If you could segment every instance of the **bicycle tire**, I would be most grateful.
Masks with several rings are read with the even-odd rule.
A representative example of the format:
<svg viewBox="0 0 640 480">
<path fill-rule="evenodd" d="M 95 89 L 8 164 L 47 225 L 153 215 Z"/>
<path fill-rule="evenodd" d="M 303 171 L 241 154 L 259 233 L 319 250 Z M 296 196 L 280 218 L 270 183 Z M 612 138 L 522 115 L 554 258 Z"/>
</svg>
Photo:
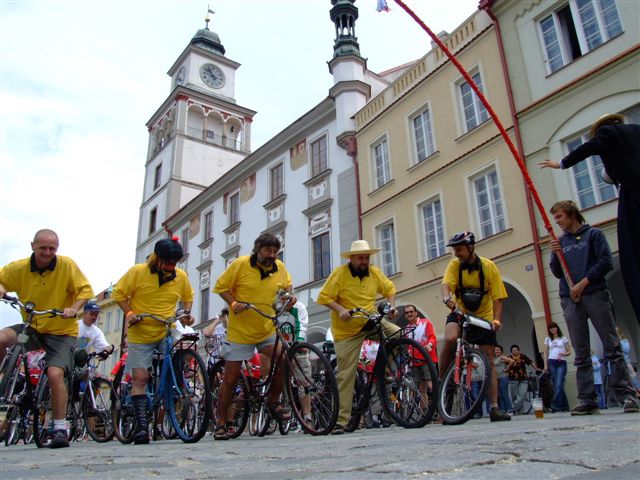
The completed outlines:
<svg viewBox="0 0 640 480">
<path fill-rule="evenodd" d="M 36 402 L 34 410 L 34 440 L 38 448 L 43 448 L 47 447 L 49 442 L 48 433 L 49 424 L 53 421 L 51 403 L 51 392 L 46 375 L 43 375 L 39 382 L 36 395 Z"/>
<path fill-rule="evenodd" d="M 114 436 L 123 444 L 130 444 L 133 440 L 135 429 L 135 414 L 131 398 L 131 382 L 123 384 L 118 388 L 116 407 L 113 411 Z"/>
<path fill-rule="evenodd" d="M 165 414 L 169 414 L 174 428 L 179 438 L 186 443 L 196 443 L 206 434 L 211 412 L 211 392 L 206 367 L 201 357 L 194 350 L 184 349 L 174 351 L 172 358 L 177 385 L 172 384 L 173 379 L 168 375 L 165 390 Z"/>
<path fill-rule="evenodd" d="M 170 416 L 165 412 L 161 415 L 160 415 L 160 411 L 158 416 L 161 416 L 162 416 L 162 421 L 158 423 L 160 423 L 160 432 L 163 438 L 167 440 L 172 440 L 178 438 L 178 435 L 173 426 Z"/>
<path fill-rule="evenodd" d="M 410 338 L 403 337 L 395 339 L 386 344 L 385 349 L 389 361 L 385 365 L 379 352 L 377 359 L 376 372 L 379 393 L 384 410 L 395 424 L 405 428 L 420 428 L 427 424 L 433 417 L 437 408 L 438 378 L 436 369 L 428 353 L 421 344 Z M 428 372 L 430 380 L 425 380 L 425 367 Z"/>
<path fill-rule="evenodd" d="M 116 405 L 116 395 L 111 382 L 103 378 L 95 378 L 87 387 L 93 390 L 95 401 L 95 409 L 91 402 L 91 396 L 89 392 L 85 391 L 83 398 L 81 407 L 86 431 L 93 440 L 99 443 L 104 443 L 113 439 L 115 430 L 113 420 L 113 411 Z"/>
<path fill-rule="evenodd" d="M 19 431 L 19 426 L 21 419 L 19 406 L 11 406 L 7 411 L 6 416 L 4 421 L 6 425 L 4 439 L 5 446 L 17 444 L 20 438 Z"/>
<path fill-rule="evenodd" d="M 231 429 L 227 428 L 227 435 L 231 438 L 236 438 L 242 434 L 248 422 L 250 413 L 249 406 L 249 393 L 243 379 L 242 378 L 236 383 L 229 406 L 231 413 L 231 420 L 225 420 L 225 424 L 231 422 Z M 210 384 L 211 390 L 212 418 L 214 422 L 214 429 L 217 422 L 217 405 L 224 372 L 224 366 L 225 362 L 222 358 L 211 367 L 209 379 L 213 382 Z M 227 414 L 229 418 L 229 410 Z"/>
<path fill-rule="evenodd" d="M 328 435 L 333 429 L 338 419 L 339 401 L 337 383 L 334 372 L 329 361 L 319 348 L 306 342 L 296 342 L 289 348 L 285 371 L 286 392 L 290 401 L 290 405 L 296 419 L 303 430 L 312 435 Z M 301 398 L 308 394 L 309 396 L 311 423 L 305 419 Z M 311 372 L 306 372 L 296 356 L 309 354 L 309 361 L 312 365 Z"/>
<path fill-rule="evenodd" d="M 24 347 L 19 344 L 12 348 L 11 352 L 5 361 L 3 361 L 2 371 L 0 371 L 0 397 L 1 403 L 0 405 L 5 406 L 11 402 L 14 395 L 18 393 L 15 389 L 20 373 L 19 362 L 22 358 Z"/>
<path fill-rule="evenodd" d="M 489 362 L 485 354 L 479 350 L 472 348 L 466 348 L 465 356 L 462 360 L 459 382 L 455 380 L 456 367 L 455 360 L 446 370 L 440 390 L 438 406 L 440 415 L 444 424 L 455 425 L 466 423 L 481 407 L 489 386 L 490 372 Z M 477 365 L 473 376 L 480 379 L 481 384 L 478 390 L 478 395 L 474 397 L 471 386 L 473 369 L 472 365 Z"/>
</svg>

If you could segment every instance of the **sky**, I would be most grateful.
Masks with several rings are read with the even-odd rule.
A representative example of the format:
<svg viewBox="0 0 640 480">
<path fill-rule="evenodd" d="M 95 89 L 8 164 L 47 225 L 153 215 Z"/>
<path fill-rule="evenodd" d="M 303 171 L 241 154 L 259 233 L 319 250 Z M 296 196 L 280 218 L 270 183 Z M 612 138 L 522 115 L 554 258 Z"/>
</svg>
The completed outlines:
<svg viewBox="0 0 640 480">
<path fill-rule="evenodd" d="M 30 243 L 37 229 L 52 228 L 60 237 L 59 254 L 72 257 L 91 282 L 96 294 L 115 283 L 134 262 L 138 219 L 148 141 L 146 122 L 171 92 L 171 79 L 166 73 L 204 22 L 208 7 L 214 10 L 209 27 L 218 34 L 226 50 L 225 56 L 241 64 L 236 74 L 236 103 L 257 111 L 252 127 L 252 146 L 254 150 L 325 98 L 333 82 L 326 63 L 332 58 L 335 29 L 329 17 L 331 0 L 205 0 L 201 1 L 83 0 L 0 0 L 0 266 L 31 255 Z M 356 0 L 359 11 L 355 32 L 369 69 L 378 72 L 421 58 L 430 48 L 430 37 L 392 0 L 388 0 L 389 12 L 376 13 L 376 0 Z M 404 0 L 434 32 L 451 31 L 475 12 L 479 0 Z M 0 305 L 0 326 L 15 323 L 19 319 L 12 311 Z"/>
</svg>

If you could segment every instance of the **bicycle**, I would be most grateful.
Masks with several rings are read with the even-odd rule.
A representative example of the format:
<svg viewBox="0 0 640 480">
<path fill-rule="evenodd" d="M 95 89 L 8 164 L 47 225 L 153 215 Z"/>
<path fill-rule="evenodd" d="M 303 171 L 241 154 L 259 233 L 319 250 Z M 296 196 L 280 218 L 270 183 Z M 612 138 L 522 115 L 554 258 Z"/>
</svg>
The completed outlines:
<svg viewBox="0 0 640 480">
<path fill-rule="evenodd" d="M 465 334 L 469 325 L 473 325 L 488 330 L 492 329 L 491 323 L 480 318 L 456 310 L 460 334 L 457 340 L 454 360 L 447 369 L 443 377 L 438 405 L 440 416 L 445 424 L 455 425 L 464 423 L 474 416 L 481 409 L 489 384 L 491 372 L 487 356 L 480 350 L 475 348 L 466 341 Z"/>
<path fill-rule="evenodd" d="M 199 334 L 186 334 L 175 344 L 171 334 L 171 327 L 174 322 L 179 321 L 180 312 L 177 316 L 166 318 L 151 314 L 139 314 L 137 319 L 151 318 L 164 324 L 166 328 L 165 338 L 162 343 L 161 352 L 162 357 L 153 374 L 153 390 L 148 391 L 153 417 L 152 425 L 155 434 L 158 422 L 158 412 L 161 407 L 165 408 L 165 416 L 169 416 L 170 424 L 177 435 L 184 443 L 195 443 L 205 435 L 211 413 L 210 409 L 211 401 L 209 384 L 204 362 L 196 350 Z M 116 438 L 123 443 L 131 443 L 135 430 L 135 418 L 130 400 L 130 390 L 120 385 L 114 420 Z"/>
<path fill-rule="evenodd" d="M 283 359 L 285 363 L 284 380 L 286 395 L 282 395 L 284 402 L 288 400 L 297 422 L 304 430 L 312 435 L 325 435 L 331 432 L 336 422 L 338 413 L 338 392 L 335 377 L 327 359 L 317 347 L 305 342 L 290 342 L 278 321 L 278 317 L 284 312 L 292 297 L 288 294 L 279 293 L 274 315 L 268 314 L 252 303 L 238 301 L 274 323 L 276 337 L 269 369 L 264 378 L 254 378 L 250 375 L 242 374 L 235 387 L 230 404 L 227 422 L 231 422 L 232 428 L 228 433 L 229 438 L 235 438 L 243 433 L 251 413 L 258 416 L 255 428 L 258 435 L 265 435 L 272 424 L 271 420 L 279 417 L 270 410 L 269 397 L 278 366 Z M 218 398 L 223 376 L 224 360 L 220 360 L 214 365 L 210 378 L 213 379 L 212 392 L 215 404 Z M 313 367 L 310 375 L 306 373 L 300 364 L 300 356 L 308 354 Z M 310 416 L 305 417 L 301 399 L 308 394 L 311 407 Z M 281 434 L 286 434 L 291 425 L 291 421 L 276 420 Z"/>
<path fill-rule="evenodd" d="M 377 312 L 371 312 L 361 308 L 350 309 L 351 318 L 364 318 L 367 322 L 363 330 L 371 331 L 372 336 L 378 337 L 380 343 L 371 375 L 357 375 L 354 387 L 354 397 L 351 416 L 345 430 L 353 431 L 359 427 L 361 418 L 367 414 L 373 391 L 374 384 L 376 384 L 383 408 L 393 422 L 405 428 L 418 428 L 424 426 L 432 419 L 435 412 L 439 387 L 436 369 L 429 355 L 421 344 L 406 336 L 412 329 L 400 329 L 394 334 L 387 336 L 382 325 L 382 320 L 391 310 L 391 305 L 387 302 L 379 303 Z M 424 373 L 424 367 L 428 370 L 430 381 Z"/>
<path fill-rule="evenodd" d="M 28 398 L 27 386 L 23 384 L 26 380 L 24 373 L 21 373 L 16 386 L 20 393 L 15 397 L 15 401 L 12 405 L 8 407 L 5 418 L 5 432 L 4 441 L 6 446 L 15 445 L 22 439 L 25 446 L 33 441 L 33 405 L 36 403 L 34 397 Z M 29 374 L 32 390 L 38 384 L 40 374 L 32 371 Z M 42 358 L 39 362 L 43 363 Z"/>
</svg>

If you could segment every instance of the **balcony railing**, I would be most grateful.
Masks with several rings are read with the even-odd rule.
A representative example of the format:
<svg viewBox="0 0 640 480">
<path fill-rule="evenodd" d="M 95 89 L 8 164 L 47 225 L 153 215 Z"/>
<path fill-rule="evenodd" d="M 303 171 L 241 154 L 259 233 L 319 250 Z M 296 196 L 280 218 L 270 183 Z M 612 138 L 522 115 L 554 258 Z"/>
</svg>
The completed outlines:
<svg viewBox="0 0 640 480">
<path fill-rule="evenodd" d="M 235 140 L 224 136 L 219 135 L 210 130 L 205 130 L 193 127 L 187 126 L 186 131 L 187 136 L 205 141 L 212 144 L 234 150 L 241 150 L 241 142 Z"/>
</svg>

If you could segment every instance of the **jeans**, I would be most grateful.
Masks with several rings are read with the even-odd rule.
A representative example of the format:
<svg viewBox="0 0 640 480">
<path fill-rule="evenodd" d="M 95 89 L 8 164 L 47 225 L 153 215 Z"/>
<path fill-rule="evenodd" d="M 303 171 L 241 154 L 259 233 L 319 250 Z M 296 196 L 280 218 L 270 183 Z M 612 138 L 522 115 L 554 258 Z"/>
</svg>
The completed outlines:
<svg viewBox="0 0 640 480">
<path fill-rule="evenodd" d="M 605 401 L 603 388 L 602 384 L 595 384 L 595 390 L 598 400 L 598 408 L 603 409 L 607 408 Z"/>
<path fill-rule="evenodd" d="M 569 406 L 565 391 L 564 390 L 564 384 L 567 371 L 567 362 L 563 360 L 548 359 L 549 372 L 554 386 L 554 395 L 551 405 L 552 410 L 562 411 L 569 410 Z"/>
<path fill-rule="evenodd" d="M 513 410 L 513 406 L 509 392 L 509 380 L 507 376 L 498 378 L 498 404 L 501 411 L 508 412 Z M 487 406 L 488 409 L 488 403 Z"/>
<path fill-rule="evenodd" d="M 516 413 L 522 413 L 522 409 L 526 396 L 528 389 L 528 380 L 509 380 L 509 388 L 510 394 L 513 404 L 513 411 Z"/>
<path fill-rule="evenodd" d="M 619 401 L 631 399 L 637 402 L 637 395 L 632 386 L 615 327 L 610 294 L 607 288 L 582 295 L 579 303 L 574 303 L 569 297 L 561 297 L 561 304 L 575 352 L 576 377 L 579 401 L 584 404 L 597 407 L 597 396 L 595 390 L 592 361 L 591 360 L 588 318 L 602 341 L 604 358 L 610 364 L 611 376 L 611 385 Z"/>
</svg>

